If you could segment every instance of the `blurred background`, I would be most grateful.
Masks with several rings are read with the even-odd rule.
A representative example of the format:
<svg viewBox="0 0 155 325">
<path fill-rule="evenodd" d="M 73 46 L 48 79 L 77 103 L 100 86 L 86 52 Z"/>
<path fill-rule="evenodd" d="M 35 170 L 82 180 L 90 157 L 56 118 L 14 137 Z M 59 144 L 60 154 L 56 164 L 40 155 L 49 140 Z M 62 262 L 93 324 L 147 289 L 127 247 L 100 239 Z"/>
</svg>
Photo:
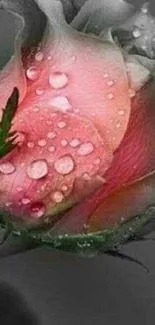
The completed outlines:
<svg viewBox="0 0 155 325">
<path fill-rule="evenodd" d="M 87 325 L 129 325 L 133 324 L 148 325 L 155 325 L 155 242 L 151 240 L 150 241 L 129 244 L 123 247 L 122 252 L 140 260 L 148 267 L 149 273 L 146 272 L 144 268 L 133 263 L 104 255 L 98 256 L 92 259 L 86 259 L 67 253 L 60 252 L 47 249 L 38 249 L 0 259 L 0 324 L 5 325 L 13 325 L 17 324 L 28 325 Z M 0 43 L 2 47 L 11 45 L 10 32 L 12 21 L 0 14 Z M 152 0 L 151 5 L 151 12 L 155 14 L 155 2 Z M 144 2 L 138 0 L 133 3 L 137 5 Z"/>
</svg>

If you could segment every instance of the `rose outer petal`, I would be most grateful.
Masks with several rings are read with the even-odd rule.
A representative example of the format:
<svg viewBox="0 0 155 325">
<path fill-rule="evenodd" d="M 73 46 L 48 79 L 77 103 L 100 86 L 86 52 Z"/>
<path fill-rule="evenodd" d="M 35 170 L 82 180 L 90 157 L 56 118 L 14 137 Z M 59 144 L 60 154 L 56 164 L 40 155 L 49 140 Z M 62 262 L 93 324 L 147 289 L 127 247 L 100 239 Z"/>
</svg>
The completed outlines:
<svg viewBox="0 0 155 325">
<path fill-rule="evenodd" d="M 53 233 L 66 233 L 64 232 L 75 233 L 85 231 L 84 225 L 92 225 L 93 229 L 104 229 L 107 225 L 112 226 L 117 222 L 121 221 L 121 217 L 126 218 L 134 216 L 138 213 L 141 213 L 146 206 L 153 203 L 154 199 L 154 176 L 150 175 L 147 179 L 147 175 L 155 170 L 155 147 L 154 143 L 155 133 L 155 115 L 154 104 L 155 100 L 154 89 L 154 82 L 150 83 L 141 90 L 133 100 L 132 105 L 132 113 L 128 129 L 121 145 L 117 152 L 115 153 L 112 165 L 105 176 L 106 182 L 98 192 L 90 198 L 69 211 L 63 218 L 53 229 Z M 128 187 L 129 184 L 134 184 L 130 187 Z M 121 214 L 121 208 L 122 210 L 122 217 Z"/>
</svg>

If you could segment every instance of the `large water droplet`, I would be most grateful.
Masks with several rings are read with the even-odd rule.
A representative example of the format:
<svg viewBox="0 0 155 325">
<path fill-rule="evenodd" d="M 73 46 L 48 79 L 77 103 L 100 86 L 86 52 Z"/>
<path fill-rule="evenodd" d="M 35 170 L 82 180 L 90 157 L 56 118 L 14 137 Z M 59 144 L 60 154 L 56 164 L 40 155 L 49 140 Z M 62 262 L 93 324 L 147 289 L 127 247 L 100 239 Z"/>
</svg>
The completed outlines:
<svg viewBox="0 0 155 325">
<path fill-rule="evenodd" d="M 60 89 L 64 87 L 68 84 L 68 78 L 66 74 L 60 72 L 56 72 L 52 74 L 51 75 L 49 78 L 49 82 L 51 86 L 55 89 Z"/>
<path fill-rule="evenodd" d="M 41 160 L 36 160 L 31 163 L 27 168 L 27 174 L 31 179 L 35 179 L 36 180 L 40 179 L 44 177 L 48 174 L 48 166 L 46 160 L 42 159 L 43 160 L 39 159 Z"/>
<path fill-rule="evenodd" d="M 67 98 L 68 97 L 62 96 L 57 96 L 53 98 L 50 102 L 51 105 L 55 107 L 60 109 L 63 112 L 65 112 L 69 110 L 70 108 L 71 110 L 71 106 Z"/>
<path fill-rule="evenodd" d="M 27 78 L 32 81 L 33 81 L 37 80 L 39 76 L 39 71 L 35 68 L 37 67 L 31 67 L 27 69 L 26 74 Z"/>
<path fill-rule="evenodd" d="M 61 203 L 64 198 L 64 197 L 63 193 L 59 191 L 55 191 L 52 195 L 52 199 L 57 203 Z"/>
<path fill-rule="evenodd" d="M 58 173 L 62 175 L 66 175 L 70 173 L 74 170 L 74 166 L 75 166 L 73 159 L 71 156 L 64 156 L 60 158 L 54 163 L 54 165 L 55 169 Z"/>
<path fill-rule="evenodd" d="M 90 142 L 85 143 L 81 144 L 78 150 L 78 154 L 82 156 L 84 156 L 90 154 L 94 151 L 94 147 L 92 143 Z"/>
<path fill-rule="evenodd" d="M 34 203 L 31 207 L 31 210 L 30 211 L 31 217 L 38 218 L 42 217 L 44 215 L 45 211 L 45 205 L 41 202 L 36 202 L 38 203 Z"/>
<path fill-rule="evenodd" d="M 15 171 L 15 167 L 12 163 L 8 162 L 4 162 L 6 163 L 1 163 L 0 166 L 0 172 L 4 174 L 11 174 Z"/>
</svg>

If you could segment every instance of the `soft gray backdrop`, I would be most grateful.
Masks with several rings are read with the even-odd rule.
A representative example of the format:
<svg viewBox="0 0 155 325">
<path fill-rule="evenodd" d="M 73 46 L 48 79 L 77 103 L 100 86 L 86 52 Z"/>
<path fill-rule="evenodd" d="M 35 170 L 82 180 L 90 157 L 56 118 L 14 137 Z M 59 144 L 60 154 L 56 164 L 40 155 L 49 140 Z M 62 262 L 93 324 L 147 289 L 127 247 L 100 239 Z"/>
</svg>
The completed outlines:
<svg viewBox="0 0 155 325">
<path fill-rule="evenodd" d="M 87 324 L 92 325 L 129 325 L 133 324 L 148 325 L 155 325 L 155 242 L 149 241 L 144 243 L 136 243 L 128 245 L 124 248 L 124 252 L 129 254 L 134 257 L 140 259 L 150 269 L 150 273 L 147 274 L 144 269 L 137 265 L 106 256 L 99 256 L 93 259 L 83 259 L 77 256 L 70 254 L 43 249 L 39 249 L 0 260 L 0 324 L 5 325 L 14 325 L 18 323 L 22 325 L 37 325 L 37 316 L 41 325 L 83 325 Z M 4 18 L 0 17 L 0 22 L 3 27 L 0 30 L 0 43 L 8 41 L 11 22 L 6 21 L 6 26 L 4 27 Z M 25 300 L 20 302 L 20 297 L 5 284 L 11 284 L 22 296 Z M 155 13 L 152 0 L 151 9 Z"/>
</svg>

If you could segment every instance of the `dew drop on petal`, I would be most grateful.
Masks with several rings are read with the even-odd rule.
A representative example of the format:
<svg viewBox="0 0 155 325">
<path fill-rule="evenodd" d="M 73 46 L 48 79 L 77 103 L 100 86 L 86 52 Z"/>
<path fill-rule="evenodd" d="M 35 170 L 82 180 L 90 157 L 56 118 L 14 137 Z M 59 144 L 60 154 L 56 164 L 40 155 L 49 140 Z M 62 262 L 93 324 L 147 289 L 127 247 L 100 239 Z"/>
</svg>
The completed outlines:
<svg viewBox="0 0 155 325">
<path fill-rule="evenodd" d="M 123 116 L 125 113 L 125 111 L 123 110 L 119 110 L 118 113 L 118 115 Z"/>
<path fill-rule="evenodd" d="M 43 60 L 44 56 L 44 55 L 41 51 L 37 53 L 36 52 L 35 59 L 35 60 L 39 62 Z"/>
<path fill-rule="evenodd" d="M 52 153 L 53 152 L 56 150 L 54 146 L 50 146 L 48 149 L 48 151 Z"/>
<path fill-rule="evenodd" d="M 25 197 L 26 198 L 22 198 L 21 201 L 22 204 L 25 205 L 29 204 L 31 201 L 30 199 Z"/>
<path fill-rule="evenodd" d="M 34 143 L 32 142 L 28 142 L 27 145 L 28 148 L 30 149 L 34 148 Z"/>
<path fill-rule="evenodd" d="M 108 81 L 107 84 L 108 86 L 112 86 L 114 83 L 114 81 L 112 80 Z"/>
<path fill-rule="evenodd" d="M 27 168 L 27 174 L 29 177 L 29 178 L 37 180 L 42 178 L 46 176 L 48 173 L 48 166 L 46 160 L 42 159 L 43 160 L 39 159 L 41 160 L 36 160 L 32 162 L 31 163 Z"/>
<path fill-rule="evenodd" d="M 59 191 L 55 191 L 52 195 L 52 199 L 57 203 L 61 203 L 64 198 L 64 197 L 63 193 Z"/>
<path fill-rule="evenodd" d="M 62 175 L 66 175 L 70 173 L 74 170 L 75 164 L 73 158 L 70 156 L 64 156 L 60 158 L 54 163 L 54 167 L 57 172 Z"/>
<path fill-rule="evenodd" d="M 89 155 L 90 154 L 94 151 L 94 147 L 92 143 L 90 142 L 85 143 L 81 144 L 78 150 L 78 154 L 81 156 Z"/>
<path fill-rule="evenodd" d="M 114 97 L 115 96 L 111 93 L 107 94 L 107 96 L 108 99 L 113 99 Z"/>
<path fill-rule="evenodd" d="M 66 147 L 68 145 L 68 141 L 66 139 L 62 139 L 64 140 L 61 140 L 61 143 L 62 147 Z"/>
<path fill-rule="evenodd" d="M 66 127 L 67 125 L 68 124 L 64 121 L 60 121 L 59 123 L 58 121 L 58 127 L 61 129 Z"/>
<path fill-rule="evenodd" d="M 67 110 L 71 109 L 71 106 L 67 97 L 63 96 L 57 96 L 53 98 L 50 102 L 51 105 L 55 107 L 60 109 L 62 112 L 66 112 Z"/>
<path fill-rule="evenodd" d="M 31 217 L 38 218 L 42 217 L 44 215 L 45 211 L 45 205 L 43 203 L 39 202 L 35 203 L 31 206 L 30 212 L 31 216 Z"/>
<path fill-rule="evenodd" d="M 68 78 L 66 74 L 60 72 L 56 72 L 52 74 L 51 74 L 49 78 L 49 84 L 55 89 L 60 89 L 64 87 L 68 84 Z"/>
<path fill-rule="evenodd" d="M 45 147 L 47 143 L 45 139 L 41 139 L 39 140 L 38 141 L 38 145 L 41 147 Z"/>
<path fill-rule="evenodd" d="M 63 192 L 69 191 L 68 190 L 68 189 L 67 185 L 63 185 L 61 188 Z"/>
<path fill-rule="evenodd" d="M 50 139 L 54 139 L 56 137 L 56 133 L 52 132 L 49 132 L 47 135 L 48 138 Z"/>
<path fill-rule="evenodd" d="M 33 81 L 37 80 L 39 76 L 39 71 L 35 68 L 37 67 L 31 67 L 26 70 L 26 75 L 29 80 Z"/>
<path fill-rule="evenodd" d="M 14 165 L 13 164 L 9 162 L 4 162 L 6 163 L 1 163 L 0 166 L 0 172 L 3 174 L 10 174 L 14 173 L 16 169 Z"/>
<path fill-rule="evenodd" d="M 41 88 L 37 88 L 36 90 L 36 94 L 39 96 L 43 94 L 44 92 L 45 91 Z"/>
<path fill-rule="evenodd" d="M 78 139 L 72 139 L 74 140 L 70 141 L 70 146 L 74 148 L 75 148 L 80 145 L 80 140 Z"/>
<path fill-rule="evenodd" d="M 105 79 L 109 77 L 108 73 L 104 73 L 103 76 Z"/>
<path fill-rule="evenodd" d="M 22 146 L 26 138 L 24 133 L 22 132 L 17 132 L 17 137 L 14 142 L 16 144 L 20 147 Z"/>
</svg>

